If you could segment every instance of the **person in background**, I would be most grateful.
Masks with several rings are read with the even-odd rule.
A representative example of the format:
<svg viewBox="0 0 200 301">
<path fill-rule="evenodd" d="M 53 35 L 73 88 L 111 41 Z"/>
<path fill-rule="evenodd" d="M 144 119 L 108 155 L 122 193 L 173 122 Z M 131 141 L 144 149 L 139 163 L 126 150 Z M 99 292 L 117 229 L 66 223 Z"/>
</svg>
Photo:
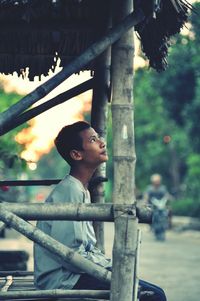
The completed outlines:
<svg viewBox="0 0 200 301">
<path fill-rule="evenodd" d="M 151 184 L 149 185 L 148 186 L 144 194 L 143 199 L 144 202 L 149 205 L 152 205 L 152 199 L 154 198 L 158 200 L 160 200 L 164 198 L 166 198 L 168 202 L 167 204 L 168 212 L 168 218 L 169 228 L 171 228 L 172 220 L 172 211 L 169 205 L 169 201 L 170 201 L 173 199 L 171 194 L 168 191 L 165 185 L 162 184 L 162 177 L 160 174 L 156 173 L 151 175 L 150 180 Z"/>
<path fill-rule="evenodd" d="M 165 197 L 168 199 L 170 198 L 170 195 L 167 190 L 166 186 L 162 184 L 162 177 L 161 175 L 156 173 L 157 174 L 153 174 L 150 178 L 150 181 L 151 183 L 147 188 L 144 194 L 144 200 L 146 203 L 151 205 L 151 202 L 152 198 L 155 198 L 159 200 Z"/>
</svg>

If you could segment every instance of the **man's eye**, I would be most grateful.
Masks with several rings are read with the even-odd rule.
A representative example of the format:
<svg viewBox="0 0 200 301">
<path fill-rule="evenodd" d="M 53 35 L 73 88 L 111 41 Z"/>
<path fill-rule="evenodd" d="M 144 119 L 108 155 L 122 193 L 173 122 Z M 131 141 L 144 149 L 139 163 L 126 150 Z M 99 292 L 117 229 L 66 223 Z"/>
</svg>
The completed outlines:
<svg viewBox="0 0 200 301">
<path fill-rule="evenodd" d="M 95 137 L 91 139 L 90 142 L 92 142 L 92 143 L 96 141 L 96 138 Z"/>
</svg>

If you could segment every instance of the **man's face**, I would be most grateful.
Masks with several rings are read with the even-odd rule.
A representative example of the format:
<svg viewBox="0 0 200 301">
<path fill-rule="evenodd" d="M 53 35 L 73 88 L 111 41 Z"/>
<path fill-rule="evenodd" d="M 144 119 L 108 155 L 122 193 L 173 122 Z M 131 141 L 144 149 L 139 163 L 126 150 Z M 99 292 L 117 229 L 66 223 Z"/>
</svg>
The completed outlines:
<svg viewBox="0 0 200 301">
<path fill-rule="evenodd" d="M 161 178 L 159 177 L 155 177 L 152 181 L 153 186 L 155 187 L 159 187 L 161 184 Z"/>
<path fill-rule="evenodd" d="M 106 145 L 102 138 L 100 138 L 93 128 L 89 128 L 80 132 L 79 136 L 80 135 L 82 139 L 82 143 L 83 151 L 79 151 L 81 154 L 82 158 L 82 162 L 84 162 L 89 165 L 95 167 L 102 163 L 107 161 L 108 157 L 106 149 Z"/>
</svg>

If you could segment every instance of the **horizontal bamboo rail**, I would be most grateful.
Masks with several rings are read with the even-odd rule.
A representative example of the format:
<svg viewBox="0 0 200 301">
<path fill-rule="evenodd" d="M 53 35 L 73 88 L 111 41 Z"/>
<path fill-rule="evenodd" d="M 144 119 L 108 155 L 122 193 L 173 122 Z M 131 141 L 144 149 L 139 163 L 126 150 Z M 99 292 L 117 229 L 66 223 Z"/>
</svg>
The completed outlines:
<svg viewBox="0 0 200 301">
<path fill-rule="evenodd" d="M 11 203 L 0 203 L 0 209 L 6 209 L 23 218 L 29 220 L 73 220 L 82 221 L 86 220 L 93 221 L 103 221 L 110 222 L 114 221 L 114 209 L 123 214 L 127 213 L 133 216 L 135 208 L 133 204 L 115 204 L 111 203 L 97 204 L 98 203 L 92 204 L 71 204 L 73 203 L 65 204 L 47 204 L 25 203 L 21 204 Z M 136 213 L 138 218 L 141 223 L 151 223 L 151 219 L 152 213 L 151 209 L 147 206 L 137 206 Z"/>
<path fill-rule="evenodd" d="M 36 227 L 25 221 L 14 214 L 5 209 L 5 206 L 1 206 L 0 211 L 0 220 L 1 220 L 28 238 L 45 248 L 49 251 L 58 256 L 63 260 L 71 264 L 76 267 L 80 270 L 89 274 L 98 279 L 107 283 L 110 283 L 111 279 L 111 272 L 100 266 L 95 264 L 92 262 L 86 259 L 76 252 L 68 247 L 57 241 L 48 235 L 44 233 Z"/>
<path fill-rule="evenodd" d="M 69 290 L 59 289 L 56 289 L 52 290 L 48 290 L 22 291 L 11 291 L 1 292 L 0 290 L 0 300 L 4 300 L 12 298 L 20 299 L 37 298 L 63 298 L 61 297 L 68 298 L 79 298 L 87 298 L 104 299 L 109 300 L 109 291 L 105 290 Z"/>
</svg>

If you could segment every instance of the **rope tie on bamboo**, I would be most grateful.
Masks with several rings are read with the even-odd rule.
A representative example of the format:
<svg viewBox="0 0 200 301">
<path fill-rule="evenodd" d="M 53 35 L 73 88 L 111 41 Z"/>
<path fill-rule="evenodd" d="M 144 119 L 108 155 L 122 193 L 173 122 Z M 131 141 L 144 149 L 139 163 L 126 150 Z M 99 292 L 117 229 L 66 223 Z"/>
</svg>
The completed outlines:
<svg viewBox="0 0 200 301">
<path fill-rule="evenodd" d="M 130 207 L 128 208 L 124 208 L 124 209 L 119 205 L 113 205 L 112 208 L 112 213 L 114 217 L 114 219 L 120 218 L 121 216 L 125 215 L 134 216 L 132 217 L 136 218 L 136 209 L 135 204 L 130 204 Z"/>
</svg>

